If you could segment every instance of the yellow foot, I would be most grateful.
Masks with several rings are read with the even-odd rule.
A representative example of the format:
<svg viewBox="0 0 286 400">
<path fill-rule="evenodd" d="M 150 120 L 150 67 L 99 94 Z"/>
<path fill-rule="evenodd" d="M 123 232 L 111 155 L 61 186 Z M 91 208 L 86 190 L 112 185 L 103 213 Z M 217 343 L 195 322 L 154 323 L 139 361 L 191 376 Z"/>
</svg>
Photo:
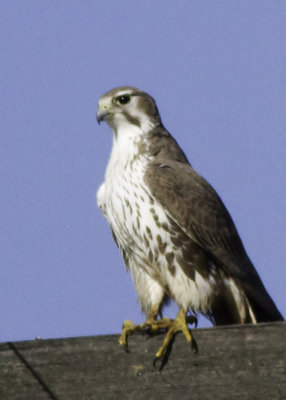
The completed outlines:
<svg viewBox="0 0 286 400">
<path fill-rule="evenodd" d="M 127 337 L 133 333 L 135 333 L 137 326 L 131 321 L 127 320 L 123 323 L 122 330 L 119 340 L 119 343 L 126 352 L 128 352 L 128 342 Z"/>
<path fill-rule="evenodd" d="M 168 329 L 168 328 L 173 321 L 168 318 L 164 318 L 157 320 L 153 318 L 148 318 L 145 322 L 139 325 L 134 324 L 131 320 L 126 320 L 123 324 L 122 331 L 119 339 L 119 343 L 127 353 L 128 351 L 128 336 L 134 335 L 139 333 L 152 335 L 157 334 L 164 330 Z"/>
<path fill-rule="evenodd" d="M 196 352 L 198 351 L 197 345 L 191 333 L 188 328 L 188 323 L 193 323 L 197 324 L 197 319 L 193 316 L 186 316 L 185 310 L 181 308 L 175 320 L 171 320 L 168 326 L 168 330 L 163 341 L 162 345 L 157 352 L 153 363 L 155 367 L 158 360 L 162 360 L 161 369 L 164 363 L 164 359 L 168 358 L 169 353 L 174 339 L 178 332 L 182 332 L 185 337 L 187 341 Z"/>
</svg>

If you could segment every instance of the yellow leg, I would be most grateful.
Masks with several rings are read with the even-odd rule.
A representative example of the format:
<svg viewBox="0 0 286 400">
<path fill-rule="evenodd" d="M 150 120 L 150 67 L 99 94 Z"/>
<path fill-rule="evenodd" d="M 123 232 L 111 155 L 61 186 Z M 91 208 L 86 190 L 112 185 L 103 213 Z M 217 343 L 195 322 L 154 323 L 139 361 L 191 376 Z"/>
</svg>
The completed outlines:
<svg viewBox="0 0 286 400">
<path fill-rule="evenodd" d="M 163 341 L 162 345 L 157 352 L 155 357 L 154 364 L 158 359 L 162 359 L 166 353 L 174 338 L 178 332 L 182 332 L 186 339 L 189 344 L 191 344 L 194 349 L 197 350 L 197 345 L 188 328 L 188 323 L 196 323 L 197 321 L 195 317 L 191 316 L 186 316 L 186 311 L 181 307 L 175 320 L 172 320 L 169 324 L 167 333 Z"/>
<path fill-rule="evenodd" d="M 197 345 L 188 328 L 188 323 L 192 324 L 193 323 L 197 324 L 197 319 L 193 316 L 186 316 L 186 310 L 183 308 L 180 309 L 175 320 L 167 318 L 156 319 L 159 311 L 159 307 L 152 307 L 148 316 L 145 322 L 139 325 L 134 324 L 132 321 L 128 320 L 124 322 L 119 340 L 119 344 L 123 347 L 125 351 L 128 351 L 128 337 L 137 333 L 143 333 L 156 334 L 168 330 L 161 346 L 157 352 L 154 361 L 154 366 L 157 361 L 166 358 L 171 345 L 177 333 L 182 332 L 189 344 L 197 351 Z"/>
<path fill-rule="evenodd" d="M 123 324 L 122 331 L 119 340 L 119 344 L 128 352 L 128 337 L 137 333 L 145 333 L 154 334 L 159 333 L 160 330 L 168 328 L 171 322 L 171 320 L 167 318 L 163 318 L 158 320 L 156 319 L 159 312 L 159 306 L 153 306 L 150 311 L 145 322 L 139 325 L 134 324 L 131 320 L 126 320 Z"/>
</svg>

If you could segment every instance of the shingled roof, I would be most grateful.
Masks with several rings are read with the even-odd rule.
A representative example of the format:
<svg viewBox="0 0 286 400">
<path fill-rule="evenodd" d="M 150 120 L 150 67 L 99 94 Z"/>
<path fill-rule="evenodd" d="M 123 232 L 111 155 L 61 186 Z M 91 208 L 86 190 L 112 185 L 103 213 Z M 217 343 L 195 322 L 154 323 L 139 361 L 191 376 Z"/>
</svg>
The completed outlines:
<svg viewBox="0 0 286 400">
<path fill-rule="evenodd" d="M 162 371 L 154 368 L 152 362 L 154 355 L 162 340 L 162 336 L 153 337 L 135 336 L 130 338 L 130 353 L 126 353 L 117 345 L 117 335 L 29 341 L 0 344 L 0 400 L 44 400 L 55 399 L 59 400 L 106 399 L 160 399 L 164 395 L 164 400 L 169 399 L 216 399 L 252 399 L 286 399 L 286 322 L 254 325 L 234 326 L 193 330 L 199 349 L 196 355 L 187 346 L 185 339 L 180 334 L 176 338 L 168 362 Z"/>
</svg>

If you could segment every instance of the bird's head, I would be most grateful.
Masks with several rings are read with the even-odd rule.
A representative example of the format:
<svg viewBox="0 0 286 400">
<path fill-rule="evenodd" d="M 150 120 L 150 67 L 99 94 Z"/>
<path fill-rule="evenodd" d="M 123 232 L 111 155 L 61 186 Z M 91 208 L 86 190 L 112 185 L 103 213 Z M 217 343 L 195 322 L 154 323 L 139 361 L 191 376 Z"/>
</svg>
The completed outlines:
<svg viewBox="0 0 286 400">
<path fill-rule="evenodd" d="M 98 122 L 105 121 L 116 132 L 121 129 L 128 128 L 132 125 L 143 131 L 146 131 L 161 124 L 161 120 L 159 114 L 156 104 L 153 98 L 146 93 L 134 87 L 127 86 L 117 88 L 110 91 L 105 94 L 99 99 L 98 104 L 97 118 Z"/>
</svg>

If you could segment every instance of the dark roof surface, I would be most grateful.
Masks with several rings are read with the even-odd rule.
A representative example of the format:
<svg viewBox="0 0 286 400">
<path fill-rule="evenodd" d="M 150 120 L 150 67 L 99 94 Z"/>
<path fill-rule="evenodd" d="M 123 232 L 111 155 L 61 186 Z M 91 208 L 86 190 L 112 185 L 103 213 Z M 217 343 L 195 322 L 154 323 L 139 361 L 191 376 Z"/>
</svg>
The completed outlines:
<svg viewBox="0 0 286 400">
<path fill-rule="evenodd" d="M 17 342 L 0 344 L 0 400 L 42 400 L 55 399 L 59 400 L 106 399 L 163 399 L 208 399 L 286 399 L 286 322 L 267 324 L 236 326 L 192 330 L 200 351 L 195 355 L 188 346 L 181 334 L 176 337 L 168 362 L 162 371 L 155 369 L 152 364 L 154 356 L 163 339 L 162 335 L 154 337 L 134 336 L 129 339 L 130 353 L 126 353 L 117 345 L 118 335 Z"/>
</svg>

